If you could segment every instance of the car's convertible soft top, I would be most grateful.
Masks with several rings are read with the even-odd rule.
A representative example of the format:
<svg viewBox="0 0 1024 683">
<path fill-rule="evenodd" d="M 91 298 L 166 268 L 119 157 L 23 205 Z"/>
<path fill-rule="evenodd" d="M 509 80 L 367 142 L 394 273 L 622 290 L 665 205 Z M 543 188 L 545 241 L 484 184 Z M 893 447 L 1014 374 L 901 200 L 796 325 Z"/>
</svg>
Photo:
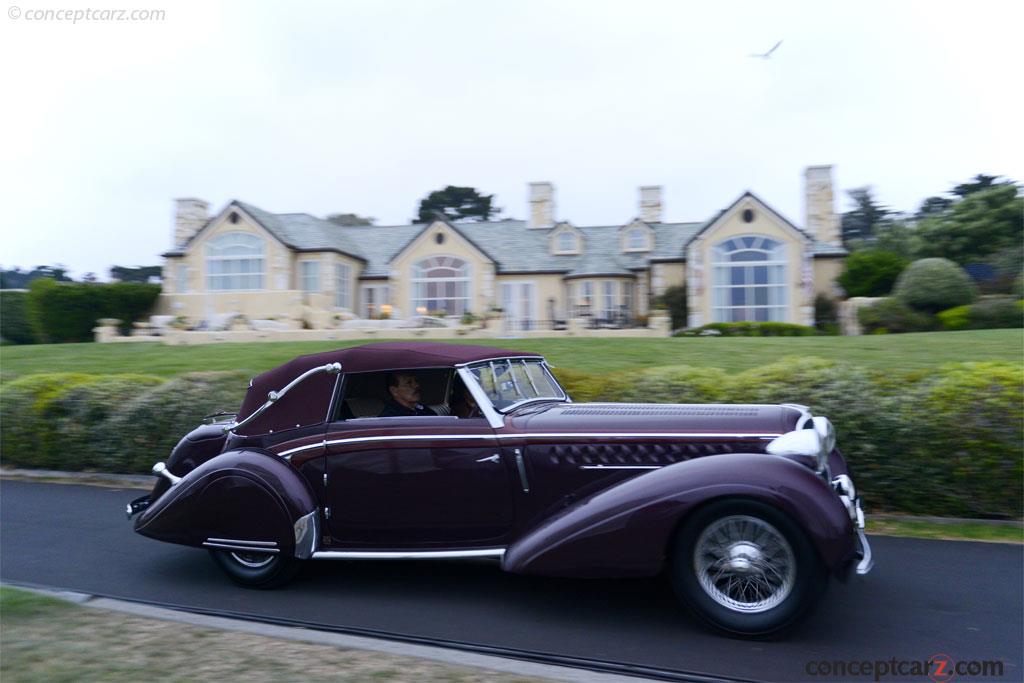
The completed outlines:
<svg viewBox="0 0 1024 683">
<path fill-rule="evenodd" d="M 347 374 L 403 369 L 449 368 L 458 365 L 492 359 L 538 357 L 535 353 L 514 351 L 486 346 L 423 342 L 381 342 L 302 356 L 253 378 L 236 418 L 240 422 L 262 406 L 267 399 L 269 393 L 287 385 L 311 369 L 333 363 L 340 363 L 343 372 Z M 321 374 L 310 377 L 305 383 L 307 390 L 301 393 L 283 396 L 273 411 L 269 411 L 239 429 L 237 433 L 245 435 L 260 434 L 323 422 L 328 411 L 332 385 L 337 380 L 335 375 Z"/>
</svg>

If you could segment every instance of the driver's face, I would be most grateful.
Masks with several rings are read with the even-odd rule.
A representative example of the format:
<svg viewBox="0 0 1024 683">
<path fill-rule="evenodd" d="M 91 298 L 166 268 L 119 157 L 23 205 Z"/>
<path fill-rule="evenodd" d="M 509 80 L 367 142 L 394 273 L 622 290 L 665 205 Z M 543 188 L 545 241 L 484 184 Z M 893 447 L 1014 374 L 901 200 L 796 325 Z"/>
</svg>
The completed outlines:
<svg viewBox="0 0 1024 683">
<path fill-rule="evenodd" d="M 395 400 L 403 405 L 410 408 L 420 401 L 420 384 L 414 375 L 404 374 L 398 376 L 398 386 L 389 388 Z"/>
</svg>

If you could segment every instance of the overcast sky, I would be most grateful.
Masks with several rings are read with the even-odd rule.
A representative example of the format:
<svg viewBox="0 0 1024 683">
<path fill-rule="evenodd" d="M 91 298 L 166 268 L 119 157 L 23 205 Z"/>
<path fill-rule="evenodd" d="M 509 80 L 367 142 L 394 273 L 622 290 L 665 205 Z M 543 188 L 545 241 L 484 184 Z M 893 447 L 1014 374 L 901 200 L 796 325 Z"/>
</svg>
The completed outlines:
<svg viewBox="0 0 1024 683">
<path fill-rule="evenodd" d="M 924 199 L 981 172 L 1024 180 L 1020 28 L 1024 23 L 1024 2 L 806 2 L 386 1 L 315 3 L 121 2 L 125 9 L 148 7 L 166 12 L 163 22 L 29 21 L 29 11 L 93 6 L 62 0 L 6 0 L 8 16 L 0 18 L 0 188 L 3 236 L 0 263 L 5 267 L 63 263 L 78 277 L 90 270 L 106 278 L 110 265 L 156 265 L 171 242 L 172 198 L 196 195 L 219 209 L 234 197 L 275 212 L 357 212 L 387 224 L 408 222 L 424 194 L 449 184 L 473 186 L 495 197 L 505 216 L 526 218 L 527 182 L 547 179 L 556 185 L 557 217 L 580 225 L 622 223 L 637 215 L 637 186 L 663 184 L 666 221 L 704 220 L 749 188 L 800 225 L 804 221 L 802 170 L 809 164 L 834 164 L 838 211 L 848 207 L 843 190 L 871 183 L 884 204 L 911 211 Z M 783 40 L 770 60 L 749 58 Z"/>
</svg>

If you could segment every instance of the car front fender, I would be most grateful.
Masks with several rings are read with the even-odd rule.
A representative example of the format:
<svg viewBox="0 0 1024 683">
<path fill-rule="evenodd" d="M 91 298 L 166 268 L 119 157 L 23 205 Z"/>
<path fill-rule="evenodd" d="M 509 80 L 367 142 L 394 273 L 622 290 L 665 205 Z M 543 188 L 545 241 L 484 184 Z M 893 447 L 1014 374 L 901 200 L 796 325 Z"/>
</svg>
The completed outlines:
<svg viewBox="0 0 1024 683">
<path fill-rule="evenodd" d="M 558 576 L 640 576 L 657 574 L 662 568 L 676 529 L 687 514 L 711 500 L 732 497 L 760 500 L 785 512 L 808 534 L 827 570 L 834 571 L 847 564 L 856 553 L 855 536 L 849 515 L 830 486 L 804 466 L 784 458 L 761 454 L 720 454 L 677 463 L 640 475 L 584 500 L 535 527 L 512 544 L 503 556 L 503 568 L 509 572 Z"/>
<path fill-rule="evenodd" d="M 312 552 L 319 526 L 319 509 L 316 497 L 306 480 L 287 463 L 271 453 L 256 449 L 242 449 L 223 453 L 197 467 L 172 486 L 136 519 L 135 532 L 159 540 L 191 546 L 240 550 L 256 550 L 267 548 L 290 556 L 307 557 Z"/>
</svg>

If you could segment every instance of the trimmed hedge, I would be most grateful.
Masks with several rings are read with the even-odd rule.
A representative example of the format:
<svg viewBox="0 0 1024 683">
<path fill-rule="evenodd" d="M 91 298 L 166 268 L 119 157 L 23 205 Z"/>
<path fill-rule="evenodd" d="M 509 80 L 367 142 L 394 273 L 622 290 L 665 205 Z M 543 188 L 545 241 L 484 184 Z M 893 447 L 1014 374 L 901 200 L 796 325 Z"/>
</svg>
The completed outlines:
<svg viewBox="0 0 1024 683">
<path fill-rule="evenodd" d="M 36 336 L 29 321 L 27 305 L 27 292 L 22 291 L 0 290 L 0 337 L 7 342 L 15 344 L 31 344 L 36 343 Z"/>
<path fill-rule="evenodd" d="M 28 317 L 37 336 L 44 343 L 86 342 L 93 341 L 93 329 L 100 318 L 115 318 L 122 321 L 122 332 L 129 331 L 133 322 L 143 317 L 152 309 L 161 290 L 159 285 L 132 283 L 91 283 L 57 282 L 49 278 L 42 278 L 31 282 L 27 301 Z"/>
<path fill-rule="evenodd" d="M 983 299 L 972 305 L 959 306 L 940 312 L 937 316 L 945 330 L 989 329 L 1014 329 L 1024 327 L 1024 301 L 1017 301 L 1010 297 L 991 297 Z"/>
<path fill-rule="evenodd" d="M 964 517 L 1020 518 L 1024 513 L 1020 482 L 1024 476 L 1021 454 L 1024 444 L 1024 372 L 1020 365 L 1007 363 L 967 363 L 946 366 L 935 372 L 894 376 L 821 359 L 789 359 L 733 375 L 712 368 L 674 367 L 654 368 L 625 376 L 589 376 L 577 371 L 559 378 L 576 400 L 684 403 L 798 403 L 810 406 L 813 413 L 828 416 L 836 426 L 839 446 L 848 460 L 869 511 L 887 511 Z M 577 387 L 583 388 L 586 396 L 577 396 Z"/>
<path fill-rule="evenodd" d="M 940 325 L 932 315 L 911 308 L 895 297 L 889 297 L 858 310 L 858 320 L 865 334 L 903 333 L 933 331 Z"/>
<path fill-rule="evenodd" d="M 957 517 L 1020 518 L 1022 514 L 1022 449 L 1024 442 L 1024 373 L 1019 363 L 963 363 L 906 375 L 885 374 L 821 359 L 792 359 L 731 375 L 719 369 L 675 366 L 600 375 L 558 368 L 553 371 L 575 400 L 672 403 L 801 403 L 834 421 L 840 447 L 848 460 L 869 512 L 882 510 Z M 169 380 L 137 375 L 39 374 L 16 379 L 0 388 L 0 458 L 5 466 L 53 469 L 145 473 L 208 413 L 237 409 L 247 386 L 247 378 L 239 373 L 194 373 Z"/>
<path fill-rule="evenodd" d="M 709 324 L 699 327 L 678 331 L 672 336 L 719 336 L 742 337 L 813 336 L 818 335 L 819 331 L 812 327 L 790 323 L 776 322 L 722 322 Z"/>
<path fill-rule="evenodd" d="M 927 258 L 913 262 L 900 274 L 893 291 L 894 296 L 912 308 L 929 313 L 933 313 L 953 307 L 972 303 L 977 297 L 977 287 L 965 270 L 952 261 L 942 258 Z"/>
<path fill-rule="evenodd" d="M 53 373 L 32 375 L 15 380 L 0 388 L 0 460 L 5 466 L 76 471 L 87 470 L 128 473 L 148 473 L 153 462 L 165 458 L 177 441 L 200 422 L 205 415 L 223 410 L 236 410 L 249 382 L 241 373 L 194 373 L 170 380 L 144 375 L 96 375 Z"/>
</svg>

